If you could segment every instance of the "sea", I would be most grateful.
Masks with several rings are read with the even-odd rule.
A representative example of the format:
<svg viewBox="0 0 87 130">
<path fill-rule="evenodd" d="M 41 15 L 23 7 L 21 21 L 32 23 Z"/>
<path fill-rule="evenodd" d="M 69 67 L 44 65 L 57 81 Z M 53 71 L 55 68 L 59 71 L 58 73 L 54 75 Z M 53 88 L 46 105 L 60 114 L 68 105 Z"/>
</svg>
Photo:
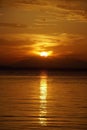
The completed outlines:
<svg viewBox="0 0 87 130">
<path fill-rule="evenodd" d="M 33 70 L 23 71 L 19 71 L 15 70 L 17 71 L 0 71 L 0 130 L 87 130 L 87 72 L 83 72 L 75 71 L 71 72 L 59 71 L 36 70 L 38 71 Z"/>
</svg>

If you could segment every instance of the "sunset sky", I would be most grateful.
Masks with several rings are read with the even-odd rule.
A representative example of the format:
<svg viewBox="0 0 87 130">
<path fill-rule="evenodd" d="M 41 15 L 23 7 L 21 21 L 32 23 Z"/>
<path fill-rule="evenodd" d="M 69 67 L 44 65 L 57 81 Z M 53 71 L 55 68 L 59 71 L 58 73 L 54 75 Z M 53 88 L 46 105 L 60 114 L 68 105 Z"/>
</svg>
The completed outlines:
<svg viewBox="0 0 87 130">
<path fill-rule="evenodd" d="M 26 58 L 32 57 L 33 60 L 36 57 L 45 58 L 40 56 L 41 51 L 42 52 L 48 52 L 50 57 L 55 60 L 66 58 L 68 57 L 72 59 L 72 56 L 74 59 L 81 60 L 87 62 L 87 1 L 85 0 L 0 0 L 0 65 L 12 64 L 20 61 Z"/>
</svg>

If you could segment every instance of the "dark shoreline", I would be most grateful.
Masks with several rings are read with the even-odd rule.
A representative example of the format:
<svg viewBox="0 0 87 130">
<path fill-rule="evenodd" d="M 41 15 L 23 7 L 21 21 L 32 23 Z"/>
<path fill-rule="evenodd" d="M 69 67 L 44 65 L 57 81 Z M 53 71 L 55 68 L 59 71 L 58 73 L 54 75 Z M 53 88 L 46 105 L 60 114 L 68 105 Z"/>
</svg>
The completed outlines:
<svg viewBox="0 0 87 130">
<path fill-rule="evenodd" d="M 57 74 L 62 75 L 87 75 L 87 69 L 73 69 L 69 68 L 71 69 L 67 68 L 69 69 L 61 68 L 51 68 L 53 69 L 45 68 L 14 68 L 2 67 L 4 68 L 0 68 L 0 75 L 32 75 L 32 73 L 35 73 L 35 75 L 40 75 L 42 73 L 46 73 L 48 75 L 57 75 L 55 74 L 59 75 Z"/>
<path fill-rule="evenodd" d="M 25 71 L 23 70 L 28 71 L 35 70 L 33 71 L 42 70 L 55 71 L 68 71 L 66 72 L 71 71 L 87 71 L 87 68 L 47 68 L 43 67 L 39 68 L 41 67 L 37 68 L 33 67 L 35 68 L 32 67 L 32 68 L 25 67 L 27 68 L 23 67 L 16 67 L 18 68 L 12 67 L 0 67 L 0 71 L 3 70 L 3 71 L 7 70 L 11 71 L 10 70 L 16 71 L 14 70 L 21 71 Z"/>
</svg>

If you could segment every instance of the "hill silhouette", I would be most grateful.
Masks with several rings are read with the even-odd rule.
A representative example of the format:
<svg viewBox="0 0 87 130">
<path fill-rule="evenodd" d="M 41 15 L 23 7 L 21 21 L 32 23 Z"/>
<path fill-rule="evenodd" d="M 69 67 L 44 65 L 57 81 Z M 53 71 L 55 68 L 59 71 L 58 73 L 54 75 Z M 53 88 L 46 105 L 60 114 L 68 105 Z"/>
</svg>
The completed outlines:
<svg viewBox="0 0 87 130">
<path fill-rule="evenodd" d="M 85 61 L 80 60 L 73 57 L 67 57 L 59 58 L 55 57 L 57 58 L 49 57 L 43 58 L 36 56 L 38 57 L 30 57 L 24 58 L 24 59 L 14 63 L 14 64 L 9 65 L 9 68 L 13 68 L 26 69 L 87 69 L 87 62 Z"/>
</svg>

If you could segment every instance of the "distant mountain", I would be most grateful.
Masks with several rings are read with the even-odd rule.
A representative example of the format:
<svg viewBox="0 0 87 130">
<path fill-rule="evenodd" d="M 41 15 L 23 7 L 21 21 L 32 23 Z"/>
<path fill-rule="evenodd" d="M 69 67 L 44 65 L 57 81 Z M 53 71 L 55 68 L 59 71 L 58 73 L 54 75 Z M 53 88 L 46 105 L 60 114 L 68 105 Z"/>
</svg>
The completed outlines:
<svg viewBox="0 0 87 130">
<path fill-rule="evenodd" d="M 69 57 L 57 58 L 49 57 L 45 58 L 37 57 L 30 57 L 26 58 L 13 64 L 12 63 L 10 67 L 13 68 L 21 68 L 32 69 L 30 68 L 34 69 L 32 68 L 38 69 L 36 68 L 40 69 L 44 68 L 45 69 L 87 69 L 87 62 L 77 59 L 73 57 Z"/>
</svg>

